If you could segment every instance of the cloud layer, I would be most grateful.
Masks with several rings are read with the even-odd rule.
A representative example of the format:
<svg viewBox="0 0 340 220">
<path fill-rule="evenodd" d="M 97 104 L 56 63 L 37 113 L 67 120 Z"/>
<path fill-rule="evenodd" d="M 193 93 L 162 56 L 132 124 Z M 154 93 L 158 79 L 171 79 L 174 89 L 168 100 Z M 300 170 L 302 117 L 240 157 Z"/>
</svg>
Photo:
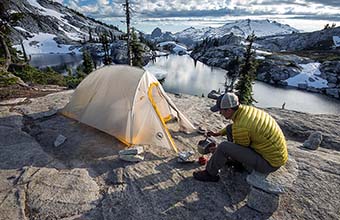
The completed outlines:
<svg viewBox="0 0 340 220">
<path fill-rule="evenodd" d="M 224 1 L 218 0 L 139 0 L 130 0 L 129 2 L 133 9 L 135 17 L 156 17 L 160 18 L 165 17 L 184 17 L 217 16 L 224 16 L 229 15 L 233 16 L 246 15 L 295 15 L 307 17 L 312 16 L 322 18 L 323 16 L 327 18 L 334 16 L 339 18 L 340 12 L 340 0 L 334 0 L 262 0 L 226 0 Z M 85 14 L 99 19 L 109 17 L 120 17 L 124 16 L 124 12 L 122 4 L 125 3 L 125 0 L 64 0 L 63 3 L 70 7 L 75 9 Z M 63 0 L 55 0 L 59 2 Z"/>
</svg>

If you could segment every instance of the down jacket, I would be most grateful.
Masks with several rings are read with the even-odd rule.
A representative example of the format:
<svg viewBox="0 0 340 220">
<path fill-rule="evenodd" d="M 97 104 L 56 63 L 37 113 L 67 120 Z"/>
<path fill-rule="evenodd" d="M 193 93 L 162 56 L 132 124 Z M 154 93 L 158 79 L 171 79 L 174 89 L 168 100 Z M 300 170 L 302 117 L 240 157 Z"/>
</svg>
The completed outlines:
<svg viewBox="0 0 340 220">
<path fill-rule="evenodd" d="M 233 121 L 232 130 L 233 139 L 234 143 L 247 147 L 251 147 L 257 152 L 274 167 L 279 167 L 285 164 L 288 159 L 288 153 L 285 138 L 280 128 L 274 119 L 267 113 L 261 110 L 251 106 L 240 105 L 238 110 L 234 113 L 231 119 Z M 227 134 L 226 133 L 226 127 L 219 132 L 223 135 Z"/>
</svg>

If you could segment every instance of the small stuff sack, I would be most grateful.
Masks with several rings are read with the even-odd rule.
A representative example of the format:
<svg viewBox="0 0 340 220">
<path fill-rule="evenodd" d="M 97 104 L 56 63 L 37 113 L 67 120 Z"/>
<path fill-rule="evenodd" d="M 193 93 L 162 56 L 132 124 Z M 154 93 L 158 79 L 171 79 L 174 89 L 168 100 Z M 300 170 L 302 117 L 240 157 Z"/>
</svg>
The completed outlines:
<svg viewBox="0 0 340 220">
<path fill-rule="evenodd" d="M 139 146 L 134 146 L 130 148 L 122 150 L 119 151 L 119 158 L 122 160 L 130 162 L 136 162 L 143 161 L 144 159 L 144 148 L 145 147 L 137 145 Z"/>
</svg>

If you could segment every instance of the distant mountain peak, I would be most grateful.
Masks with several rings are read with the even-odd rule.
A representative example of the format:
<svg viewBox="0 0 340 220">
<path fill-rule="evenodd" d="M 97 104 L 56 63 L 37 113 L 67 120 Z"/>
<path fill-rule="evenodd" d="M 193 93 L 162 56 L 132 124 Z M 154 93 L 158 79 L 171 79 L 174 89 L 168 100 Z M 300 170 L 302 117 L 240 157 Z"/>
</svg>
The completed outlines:
<svg viewBox="0 0 340 220">
<path fill-rule="evenodd" d="M 195 42 L 201 41 L 207 38 L 220 38 L 224 36 L 229 34 L 233 34 L 237 36 L 240 36 L 245 38 L 253 32 L 258 37 L 270 36 L 281 35 L 285 35 L 299 32 L 297 29 L 293 28 L 288 25 L 267 19 L 263 20 L 258 20 L 244 19 L 227 23 L 219 27 L 214 28 L 210 27 L 200 28 L 190 27 L 183 30 L 174 34 L 164 34 L 157 35 L 157 39 L 151 35 L 151 39 L 155 40 L 158 42 L 170 40 L 178 40 L 183 43 L 189 46 L 195 44 Z"/>
</svg>

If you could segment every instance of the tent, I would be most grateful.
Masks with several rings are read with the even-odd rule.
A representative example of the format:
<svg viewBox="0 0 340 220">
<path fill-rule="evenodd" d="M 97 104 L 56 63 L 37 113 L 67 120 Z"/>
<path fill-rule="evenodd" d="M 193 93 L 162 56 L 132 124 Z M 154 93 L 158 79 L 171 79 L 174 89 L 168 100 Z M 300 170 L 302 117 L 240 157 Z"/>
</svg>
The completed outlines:
<svg viewBox="0 0 340 220">
<path fill-rule="evenodd" d="M 61 111 L 62 114 L 78 121 L 105 132 L 115 137 L 128 146 L 142 144 L 163 147 L 178 151 L 167 127 L 166 122 L 176 117 L 180 130 L 188 133 L 196 130 L 190 122 L 178 109 L 164 91 L 162 87 L 155 77 L 147 71 L 139 68 L 122 65 L 111 65 L 100 68 L 94 71 L 85 78 L 78 86 L 69 102 Z"/>
</svg>

